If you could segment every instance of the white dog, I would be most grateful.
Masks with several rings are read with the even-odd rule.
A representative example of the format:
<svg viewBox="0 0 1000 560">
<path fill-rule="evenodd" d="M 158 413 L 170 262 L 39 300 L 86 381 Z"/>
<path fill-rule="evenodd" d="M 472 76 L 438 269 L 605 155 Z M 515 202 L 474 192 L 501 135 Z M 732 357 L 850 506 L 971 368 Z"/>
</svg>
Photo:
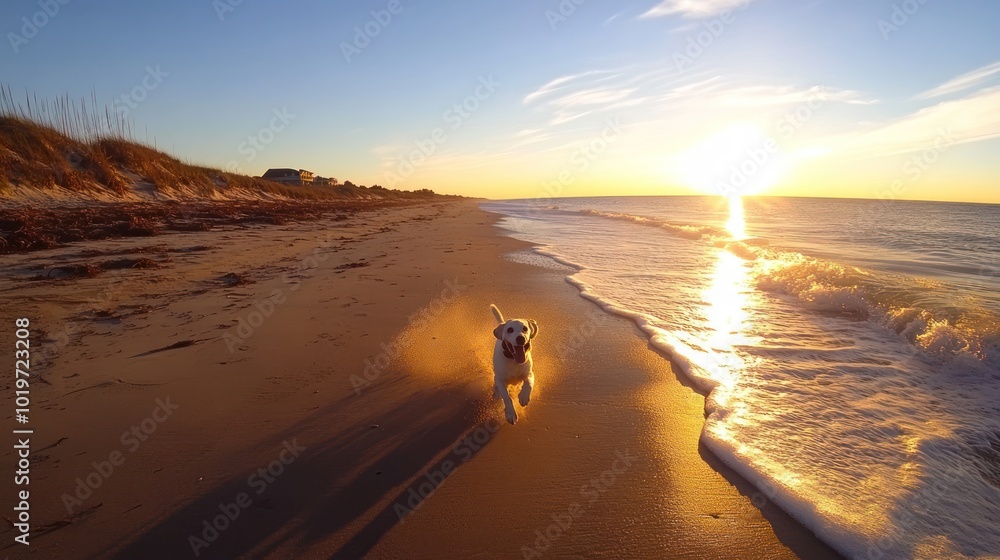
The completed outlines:
<svg viewBox="0 0 1000 560">
<path fill-rule="evenodd" d="M 506 419 L 511 424 L 515 424 L 518 417 L 507 387 L 522 382 L 522 387 L 519 393 L 519 402 L 523 408 L 528 405 L 534 382 L 531 353 L 531 341 L 538 334 L 538 325 L 534 320 L 512 319 L 506 322 L 496 305 L 491 305 L 491 311 L 499 324 L 493 331 L 496 338 L 493 359 L 495 389 L 504 402 Z"/>
</svg>

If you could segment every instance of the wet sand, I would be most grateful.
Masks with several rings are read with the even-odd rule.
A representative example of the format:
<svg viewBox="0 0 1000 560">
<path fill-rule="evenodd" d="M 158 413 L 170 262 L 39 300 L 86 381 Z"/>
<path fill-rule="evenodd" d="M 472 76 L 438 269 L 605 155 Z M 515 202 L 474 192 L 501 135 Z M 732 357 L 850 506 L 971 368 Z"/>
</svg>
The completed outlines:
<svg viewBox="0 0 1000 560">
<path fill-rule="evenodd" d="M 603 313 L 563 280 L 566 272 L 509 262 L 500 255 L 529 246 L 497 234 L 496 218 L 467 201 L 372 210 L 344 220 L 244 227 L 134 239 L 111 240 L 5 257 L 3 324 L 15 315 L 31 317 L 49 362 L 33 385 L 32 521 L 35 529 L 29 555 L 11 546 L 1 552 L 14 558 L 538 558 L 838 558 L 833 552 L 698 445 L 705 399 L 675 375 L 668 360 L 650 348 L 632 322 Z M 534 349 L 538 387 L 516 426 L 507 425 L 491 390 L 492 302 L 508 316 L 532 317 L 541 325 Z M 84 278 L 26 280 L 53 267 L 105 259 L 142 256 L 157 262 L 156 268 L 115 270 Z M 0 474 L 9 477 L 14 455 L 7 449 Z"/>
</svg>

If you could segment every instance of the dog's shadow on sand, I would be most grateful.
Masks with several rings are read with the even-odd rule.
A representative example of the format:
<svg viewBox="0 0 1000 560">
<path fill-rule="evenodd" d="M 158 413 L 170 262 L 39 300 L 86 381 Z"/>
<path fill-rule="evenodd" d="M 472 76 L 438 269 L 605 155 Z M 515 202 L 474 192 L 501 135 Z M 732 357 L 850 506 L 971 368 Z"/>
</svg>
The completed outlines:
<svg viewBox="0 0 1000 560">
<path fill-rule="evenodd" d="M 282 548 L 286 554 L 292 541 L 295 558 L 325 539 L 334 546 L 330 558 L 360 558 L 364 555 L 420 502 L 413 493 L 425 499 L 455 469 L 447 467 L 446 460 L 458 468 L 489 444 L 489 438 L 455 456 L 457 443 L 480 428 L 495 432 L 498 420 L 484 415 L 495 403 L 490 393 L 465 385 L 449 385 L 418 391 L 389 412 L 331 431 L 329 417 L 354 395 L 316 411 L 311 417 L 258 444 L 246 454 L 260 463 L 232 469 L 236 474 L 201 493 L 199 498 L 159 520 L 140 537 L 123 539 L 109 547 L 113 558 L 121 560 L 195 557 L 192 537 L 203 540 L 208 546 L 199 548 L 198 558 L 266 557 Z M 322 441 L 301 442 L 307 448 L 260 492 L 260 484 L 248 485 L 248 478 L 273 459 L 278 459 L 285 442 L 323 429 L 334 434 Z M 221 514 L 220 504 L 234 504 L 241 493 L 248 493 L 253 503 L 227 524 L 210 543 L 205 538 L 206 525 Z M 371 387 L 369 397 L 378 398 L 379 387 Z"/>
</svg>

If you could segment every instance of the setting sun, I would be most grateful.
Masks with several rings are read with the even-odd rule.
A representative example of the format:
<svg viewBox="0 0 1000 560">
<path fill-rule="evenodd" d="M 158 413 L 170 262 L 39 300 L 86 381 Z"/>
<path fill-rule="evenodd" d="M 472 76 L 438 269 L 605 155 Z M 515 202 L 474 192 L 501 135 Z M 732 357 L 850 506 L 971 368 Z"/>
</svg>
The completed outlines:
<svg viewBox="0 0 1000 560">
<path fill-rule="evenodd" d="M 672 166 L 676 182 L 705 194 L 740 195 L 754 195 L 761 194 L 781 180 L 788 168 L 788 158 L 782 154 L 776 140 L 770 137 L 755 123 L 739 123 L 714 133 L 674 158 Z"/>
</svg>

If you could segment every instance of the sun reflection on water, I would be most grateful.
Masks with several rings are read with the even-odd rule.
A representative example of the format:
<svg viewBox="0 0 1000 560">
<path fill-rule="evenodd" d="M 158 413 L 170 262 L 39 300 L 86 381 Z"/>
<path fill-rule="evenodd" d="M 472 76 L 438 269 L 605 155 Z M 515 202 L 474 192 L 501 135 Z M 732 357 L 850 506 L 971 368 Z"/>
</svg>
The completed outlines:
<svg viewBox="0 0 1000 560">
<path fill-rule="evenodd" d="M 709 286 L 702 294 L 702 299 L 706 306 L 705 317 L 707 330 L 704 342 L 706 368 L 718 385 L 711 398 L 716 405 L 727 406 L 731 397 L 739 382 L 740 375 L 747 368 L 744 359 L 737 350 L 737 345 L 749 343 L 746 335 L 749 319 L 750 291 L 750 272 L 746 261 L 726 250 L 719 250 Z M 730 215 L 726 227 L 735 240 L 746 239 L 746 234 L 743 202 L 739 196 L 731 196 L 729 200 Z"/>
<path fill-rule="evenodd" d="M 716 403 L 725 406 L 738 384 L 741 372 L 747 367 L 736 346 L 749 342 L 745 334 L 748 325 L 749 285 L 749 272 L 746 261 L 727 251 L 720 249 L 710 285 L 703 293 L 703 300 L 707 305 L 705 315 L 707 330 L 705 334 L 705 364 L 713 379 L 719 384 L 712 396 Z"/>
<path fill-rule="evenodd" d="M 745 217 L 742 197 L 738 195 L 731 195 L 729 198 L 729 218 L 726 224 L 726 228 L 732 236 L 734 240 L 739 241 L 747 238 Z"/>
</svg>

